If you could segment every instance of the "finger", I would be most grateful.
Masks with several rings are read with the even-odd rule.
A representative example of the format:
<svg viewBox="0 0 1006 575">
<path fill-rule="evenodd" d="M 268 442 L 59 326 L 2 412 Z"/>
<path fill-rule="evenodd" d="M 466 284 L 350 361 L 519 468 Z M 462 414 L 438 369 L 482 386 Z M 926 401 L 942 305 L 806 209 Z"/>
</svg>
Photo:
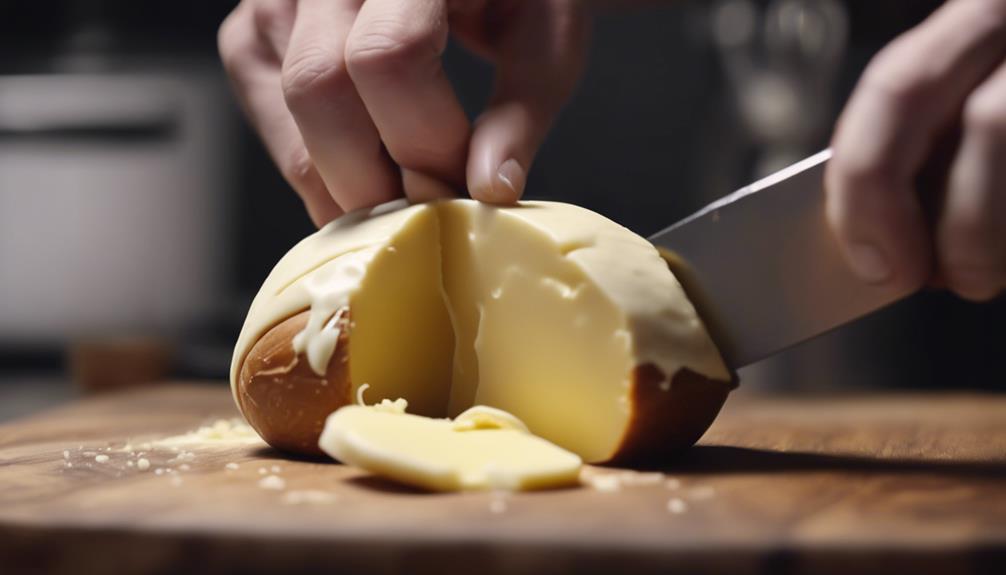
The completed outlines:
<svg viewBox="0 0 1006 575">
<path fill-rule="evenodd" d="M 459 187 L 463 185 L 465 159 L 469 134 L 469 123 L 443 70 L 440 58 L 446 46 L 448 31 L 444 0 L 419 0 L 408 2 L 397 0 L 368 0 L 361 9 L 348 39 L 346 53 L 349 72 L 390 155 L 402 169 L 421 172 Z"/>
<path fill-rule="evenodd" d="M 969 97 L 964 108 L 964 134 L 950 174 L 946 198 L 940 217 L 937 234 L 937 250 L 940 269 L 948 288 L 968 299 L 989 300 L 1006 287 L 1006 177 L 1006 97 L 1006 65 L 1001 65 L 996 72 Z"/>
<path fill-rule="evenodd" d="M 302 199 L 313 222 L 319 227 L 343 213 L 331 197 L 309 157 L 294 121 L 285 107 L 281 88 L 279 62 L 273 49 L 262 42 L 255 30 L 252 11 L 243 3 L 222 23 L 218 37 L 219 48 L 224 66 L 234 87 L 240 104 L 263 141 L 268 152 L 284 177 Z"/>
<path fill-rule="evenodd" d="M 517 5 L 507 17 L 509 25 L 500 32 L 496 84 L 489 106 L 476 122 L 468 156 L 467 181 L 472 197 L 486 202 L 511 203 L 518 200 L 523 193 L 531 164 L 555 117 L 571 93 L 582 71 L 587 39 L 587 21 L 583 11 L 573 6 L 565 7 L 555 2 L 525 2 Z"/>
<path fill-rule="evenodd" d="M 920 287 L 931 274 L 933 248 L 913 180 L 937 141 L 955 118 L 967 94 L 992 70 L 1002 57 L 1006 36 L 1002 34 L 1006 1 L 959 0 L 946 4 L 922 24 L 893 42 L 868 66 L 840 120 L 833 141 L 834 157 L 826 171 L 827 215 L 851 267 L 864 281 L 897 285 L 909 290 Z"/>
<path fill-rule="evenodd" d="M 301 0 L 298 5 L 296 19 L 282 67 L 283 94 L 307 148 L 329 192 L 339 206 L 347 211 L 383 203 L 401 195 L 400 178 L 397 169 L 386 155 L 376 128 L 373 124 L 348 73 L 344 54 L 347 38 L 361 0 Z"/>
<path fill-rule="evenodd" d="M 263 42 L 268 43 L 280 63 L 285 56 L 296 15 L 296 0 L 246 0 L 250 5 L 255 28 Z"/>
</svg>

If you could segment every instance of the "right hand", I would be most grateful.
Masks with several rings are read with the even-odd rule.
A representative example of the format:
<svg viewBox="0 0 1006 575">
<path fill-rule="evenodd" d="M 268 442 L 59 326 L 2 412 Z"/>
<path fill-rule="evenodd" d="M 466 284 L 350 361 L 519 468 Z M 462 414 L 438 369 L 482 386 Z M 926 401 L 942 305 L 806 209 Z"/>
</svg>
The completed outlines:
<svg viewBox="0 0 1006 575">
<path fill-rule="evenodd" d="M 867 283 L 897 286 L 907 293 L 928 284 L 945 287 L 966 299 L 982 301 L 997 297 L 1006 287 L 1006 47 L 1006 0 L 949 0 L 922 23 L 888 45 L 868 66 L 842 114 L 832 144 L 834 155 L 826 170 L 827 216 L 851 268 Z M 928 215 L 916 185 L 921 176 L 936 184 L 930 208 Z M 945 184 L 935 175 L 948 163 Z"/>
<path fill-rule="evenodd" d="M 243 0 L 222 24 L 219 34 L 219 50 L 240 102 L 287 181 L 302 198 L 313 221 L 320 226 L 344 212 L 381 203 L 404 195 L 417 202 L 445 195 L 467 186 L 474 199 L 505 204 L 520 198 L 530 164 L 551 123 L 579 79 L 585 53 L 588 23 L 582 1 L 572 0 Z M 497 66 L 494 91 L 488 107 L 471 126 L 439 62 L 450 32 L 472 51 L 491 60 Z"/>
</svg>

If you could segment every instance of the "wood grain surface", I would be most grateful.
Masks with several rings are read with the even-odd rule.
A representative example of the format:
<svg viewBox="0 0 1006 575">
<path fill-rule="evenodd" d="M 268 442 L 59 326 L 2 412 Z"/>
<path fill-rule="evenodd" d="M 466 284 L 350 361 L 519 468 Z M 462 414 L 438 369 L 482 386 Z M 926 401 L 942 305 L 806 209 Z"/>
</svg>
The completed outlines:
<svg viewBox="0 0 1006 575">
<path fill-rule="evenodd" d="M 611 484 L 528 494 L 428 494 L 401 488 L 354 469 L 322 460 L 293 460 L 264 446 L 184 447 L 194 454 L 182 465 L 167 447 L 149 450 L 150 469 L 127 466 L 135 457 L 121 446 L 188 431 L 217 418 L 237 415 L 226 386 L 175 384 L 92 399 L 0 427 L 0 572 L 93 573 L 111 571 L 152 573 L 243 572 L 514 573 L 571 571 L 581 573 L 1006 573 L 1006 397 L 993 395 L 901 395 L 785 398 L 733 397 L 699 445 L 661 470 L 663 476 L 591 468 L 587 473 L 627 475 L 619 490 L 597 489 Z M 263 472 L 283 478 L 283 490 L 260 487 Z"/>
</svg>

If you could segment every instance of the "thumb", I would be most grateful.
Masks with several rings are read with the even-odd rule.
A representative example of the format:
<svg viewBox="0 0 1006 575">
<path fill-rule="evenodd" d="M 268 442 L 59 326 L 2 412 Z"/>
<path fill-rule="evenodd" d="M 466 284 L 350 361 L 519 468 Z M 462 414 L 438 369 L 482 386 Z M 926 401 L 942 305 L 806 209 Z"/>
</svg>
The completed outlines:
<svg viewBox="0 0 1006 575">
<path fill-rule="evenodd" d="M 466 178 L 472 198 L 491 203 L 511 203 L 517 201 L 523 193 L 531 164 L 555 117 L 571 93 L 582 71 L 588 33 L 587 17 L 579 1 L 539 1 L 520 2 L 508 14 L 498 35 L 497 68 L 494 92 L 487 108 L 475 122 L 470 143 Z"/>
</svg>

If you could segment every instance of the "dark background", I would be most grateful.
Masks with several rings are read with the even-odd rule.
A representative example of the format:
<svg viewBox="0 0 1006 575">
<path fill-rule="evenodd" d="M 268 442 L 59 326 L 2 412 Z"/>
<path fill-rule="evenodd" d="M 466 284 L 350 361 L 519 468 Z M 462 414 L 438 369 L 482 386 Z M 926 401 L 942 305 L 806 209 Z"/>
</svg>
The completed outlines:
<svg viewBox="0 0 1006 575">
<path fill-rule="evenodd" d="M 671 2 L 620 10 L 615 1 L 598 16 L 588 68 L 579 88 L 555 126 L 530 173 L 526 196 L 570 201 L 592 208 L 644 235 L 652 233 L 753 179 L 780 160 L 826 147 L 831 124 L 870 56 L 897 34 L 923 19 L 936 2 L 834 2 L 848 23 L 840 58 L 796 72 L 826 76 L 826 93 L 800 99 L 805 106 L 785 114 L 812 127 L 796 137 L 767 137 L 753 128 L 738 102 L 751 90 L 747 79 L 731 75 L 730 60 L 751 58 L 755 71 L 774 72 L 757 42 L 730 52 L 717 40 L 715 22 L 724 2 Z M 216 29 L 233 2 L 93 1 L 7 2 L 0 11 L 0 78 L 85 74 L 128 74 L 163 69 L 212 88 L 221 97 L 213 112 L 213 130 L 227 132 L 216 178 L 223 207 L 214 241 L 226 247 L 214 265 L 221 272 L 213 304 L 181 326 L 161 327 L 139 320 L 123 332 L 164 340 L 174 351 L 169 375 L 225 379 L 230 350 L 248 303 L 273 264 L 292 244 L 313 230 L 296 195 L 287 186 L 227 95 L 216 55 Z M 1005 388 L 1001 365 L 1006 356 L 1006 300 L 984 305 L 969 304 L 943 292 L 925 292 L 742 373 L 750 387 L 793 389 L 838 389 L 858 387 L 947 388 Z M 65 353 L 78 342 L 120 335 L 103 328 L 22 337 L 17 326 L 6 325 L 0 310 L 0 391 L 15 404 L 40 388 L 53 398 L 77 393 L 64 382 L 76 378 Z M 444 61 L 468 112 L 475 116 L 487 96 L 492 68 L 451 45 Z M 0 210 L 14 210 L 25 194 L 46 194 L 46 189 L 24 189 L 0 175 Z M 23 258 L 0 263 L 0 284 L 34 254 L 28 236 L 23 246 L 6 250 Z M 0 131 L 0 155 L 21 145 L 19 135 Z M 67 145 L 85 147 L 94 142 L 78 135 Z M 745 3 L 759 15 L 769 2 Z M 75 306 L 72 294 L 55 305 Z M 15 415 L 29 408 L 9 407 L 7 415 Z M 0 86 L 0 120 L 3 115 L 3 90 Z M 112 208 L 108 217 L 127 217 Z M 65 133 L 33 137 L 64 138 Z"/>
</svg>

